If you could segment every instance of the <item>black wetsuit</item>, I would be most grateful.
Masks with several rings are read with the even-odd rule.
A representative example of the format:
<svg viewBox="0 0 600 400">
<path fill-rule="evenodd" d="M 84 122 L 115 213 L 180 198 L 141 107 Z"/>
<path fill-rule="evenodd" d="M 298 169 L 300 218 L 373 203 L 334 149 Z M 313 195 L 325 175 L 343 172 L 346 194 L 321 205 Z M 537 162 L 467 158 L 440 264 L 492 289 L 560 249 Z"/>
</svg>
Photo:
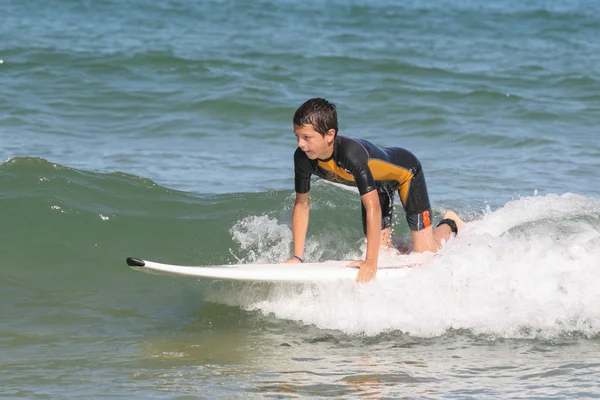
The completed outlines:
<svg viewBox="0 0 600 400">
<path fill-rule="evenodd" d="M 431 226 L 431 210 L 424 175 L 418 159 L 410 152 L 404 149 L 396 147 L 388 147 L 380 148 L 365 140 L 336 136 L 334 143 L 334 151 L 332 157 L 326 160 L 310 160 L 299 147 L 294 154 L 295 174 L 295 189 L 297 193 L 307 193 L 310 189 L 310 179 L 311 173 L 330 181 L 357 187 L 361 196 L 374 190 L 378 190 L 382 213 L 382 229 L 391 227 L 394 191 L 397 190 L 404 208 L 409 226 L 412 231 L 418 231 Z M 366 211 L 363 204 L 362 208 L 363 228 L 366 234 Z"/>
</svg>

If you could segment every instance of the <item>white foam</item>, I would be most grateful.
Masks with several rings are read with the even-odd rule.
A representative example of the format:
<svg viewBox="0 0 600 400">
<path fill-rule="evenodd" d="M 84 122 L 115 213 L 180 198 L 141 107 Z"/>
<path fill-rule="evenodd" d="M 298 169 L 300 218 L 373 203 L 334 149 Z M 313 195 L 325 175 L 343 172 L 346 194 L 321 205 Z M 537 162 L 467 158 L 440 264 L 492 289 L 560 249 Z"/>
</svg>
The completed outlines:
<svg viewBox="0 0 600 400">
<path fill-rule="evenodd" d="M 351 186 L 334 182 L 326 181 L 322 181 L 327 185 L 331 185 L 340 189 L 354 193 L 358 194 L 359 192 L 357 187 L 355 186 Z"/>
<path fill-rule="evenodd" d="M 427 337 L 440 335 L 450 329 L 467 329 L 477 334 L 489 334 L 505 337 L 550 337 L 575 331 L 587 335 L 600 334 L 600 286 L 597 281 L 600 270 L 600 201 L 571 194 L 527 197 L 512 201 L 496 211 L 487 211 L 481 219 L 471 222 L 434 257 L 430 257 L 425 266 L 412 269 L 406 278 L 393 282 L 373 282 L 362 286 L 349 282 L 317 285 L 275 285 L 267 292 L 240 291 L 238 298 L 240 306 L 327 329 L 338 329 L 350 334 L 360 333 L 374 335 L 391 330 L 399 330 L 417 336 Z M 281 239 L 281 246 L 288 246 L 292 236 L 288 228 L 285 239 Z M 268 228 L 274 220 L 264 221 Z"/>
<path fill-rule="evenodd" d="M 251 216 L 245 218 L 234 225 L 230 231 L 234 240 L 238 242 L 245 255 L 236 255 L 232 249 L 230 250 L 240 263 L 259 263 L 280 262 L 289 257 L 289 244 L 292 239 L 292 233 L 288 226 L 278 224 L 276 219 L 266 216 Z"/>
<path fill-rule="evenodd" d="M 231 254 L 235 256 L 239 263 L 279 263 L 291 257 L 292 241 L 292 232 L 288 225 L 280 224 L 276 218 L 264 216 L 250 216 L 239 221 L 230 229 L 233 239 L 238 242 L 241 252 L 230 249 Z M 305 246 L 305 259 L 314 260 L 320 260 L 327 249 L 336 240 L 335 235 L 325 239 L 317 237 L 308 237 Z M 358 257 L 359 252 L 348 254 L 351 259 Z"/>
</svg>

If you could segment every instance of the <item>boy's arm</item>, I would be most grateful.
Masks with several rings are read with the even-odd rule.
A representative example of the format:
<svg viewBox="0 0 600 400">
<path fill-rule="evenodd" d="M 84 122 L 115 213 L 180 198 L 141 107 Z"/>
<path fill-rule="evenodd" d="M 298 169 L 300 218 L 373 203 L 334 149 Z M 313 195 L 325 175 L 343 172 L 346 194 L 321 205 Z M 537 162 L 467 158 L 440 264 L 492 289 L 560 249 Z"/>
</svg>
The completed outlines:
<svg viewBox="0 0 600 400">
<path fill-rule="evenodd" d="M 378 258 L 381 235 L 381 208 L 378 195 L 377 190 L 373 190 L 361 196 L 362 201 L 366 210 L 367 240 L 367 247 L 365 260 L 352 263 L 348 267 L 359 267 L 360 270 L 357 276 L 357 281 L 364 282 L 371 280 L 375 277 L 377 270 Z"/>
<path fill-rule="evenodd" d="M 309 199 L 309 193 L 297 193 L 292 215 L 292 228 L 294 248 L 294 256 L 300 257 L 303 261 L 304 255 L 305 242 L 309 219 L 310 206 Z M 285 262 L 299 262 L 301 261 L 294 257 Z"/>
</svg>

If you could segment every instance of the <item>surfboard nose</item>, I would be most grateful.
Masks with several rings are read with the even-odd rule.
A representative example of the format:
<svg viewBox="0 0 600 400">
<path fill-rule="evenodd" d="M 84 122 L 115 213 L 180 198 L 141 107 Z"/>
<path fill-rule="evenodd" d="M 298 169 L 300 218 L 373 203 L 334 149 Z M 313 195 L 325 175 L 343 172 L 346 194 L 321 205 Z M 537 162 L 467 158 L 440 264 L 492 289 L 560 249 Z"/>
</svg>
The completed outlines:
<svg viewBox="0 0 600 400">
<path fill-rule="evenodd" d="M 129 257 L 126 260 L 126 261 L 129 266 L 136 267 L 143 267 L 145 266 L 145 262 L 142 260 L 137 258 Z"/>
</svg>

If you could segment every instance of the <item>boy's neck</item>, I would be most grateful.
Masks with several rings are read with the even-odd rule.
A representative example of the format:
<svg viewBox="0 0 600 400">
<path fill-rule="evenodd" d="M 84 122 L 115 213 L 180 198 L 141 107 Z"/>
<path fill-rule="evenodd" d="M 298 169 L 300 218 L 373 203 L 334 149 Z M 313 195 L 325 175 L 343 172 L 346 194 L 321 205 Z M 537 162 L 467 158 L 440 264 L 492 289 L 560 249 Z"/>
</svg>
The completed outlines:
<svg viewBox="0 0 600 400">
<path fill-rule="evenodd" d="M 334 140 L 331 144 L 331 146 L 325 158 L 318 158 L 319 161 L 323 161 L 326 162 L 332 159 L 334 153 L 335 139 Z"/>
</svg>

